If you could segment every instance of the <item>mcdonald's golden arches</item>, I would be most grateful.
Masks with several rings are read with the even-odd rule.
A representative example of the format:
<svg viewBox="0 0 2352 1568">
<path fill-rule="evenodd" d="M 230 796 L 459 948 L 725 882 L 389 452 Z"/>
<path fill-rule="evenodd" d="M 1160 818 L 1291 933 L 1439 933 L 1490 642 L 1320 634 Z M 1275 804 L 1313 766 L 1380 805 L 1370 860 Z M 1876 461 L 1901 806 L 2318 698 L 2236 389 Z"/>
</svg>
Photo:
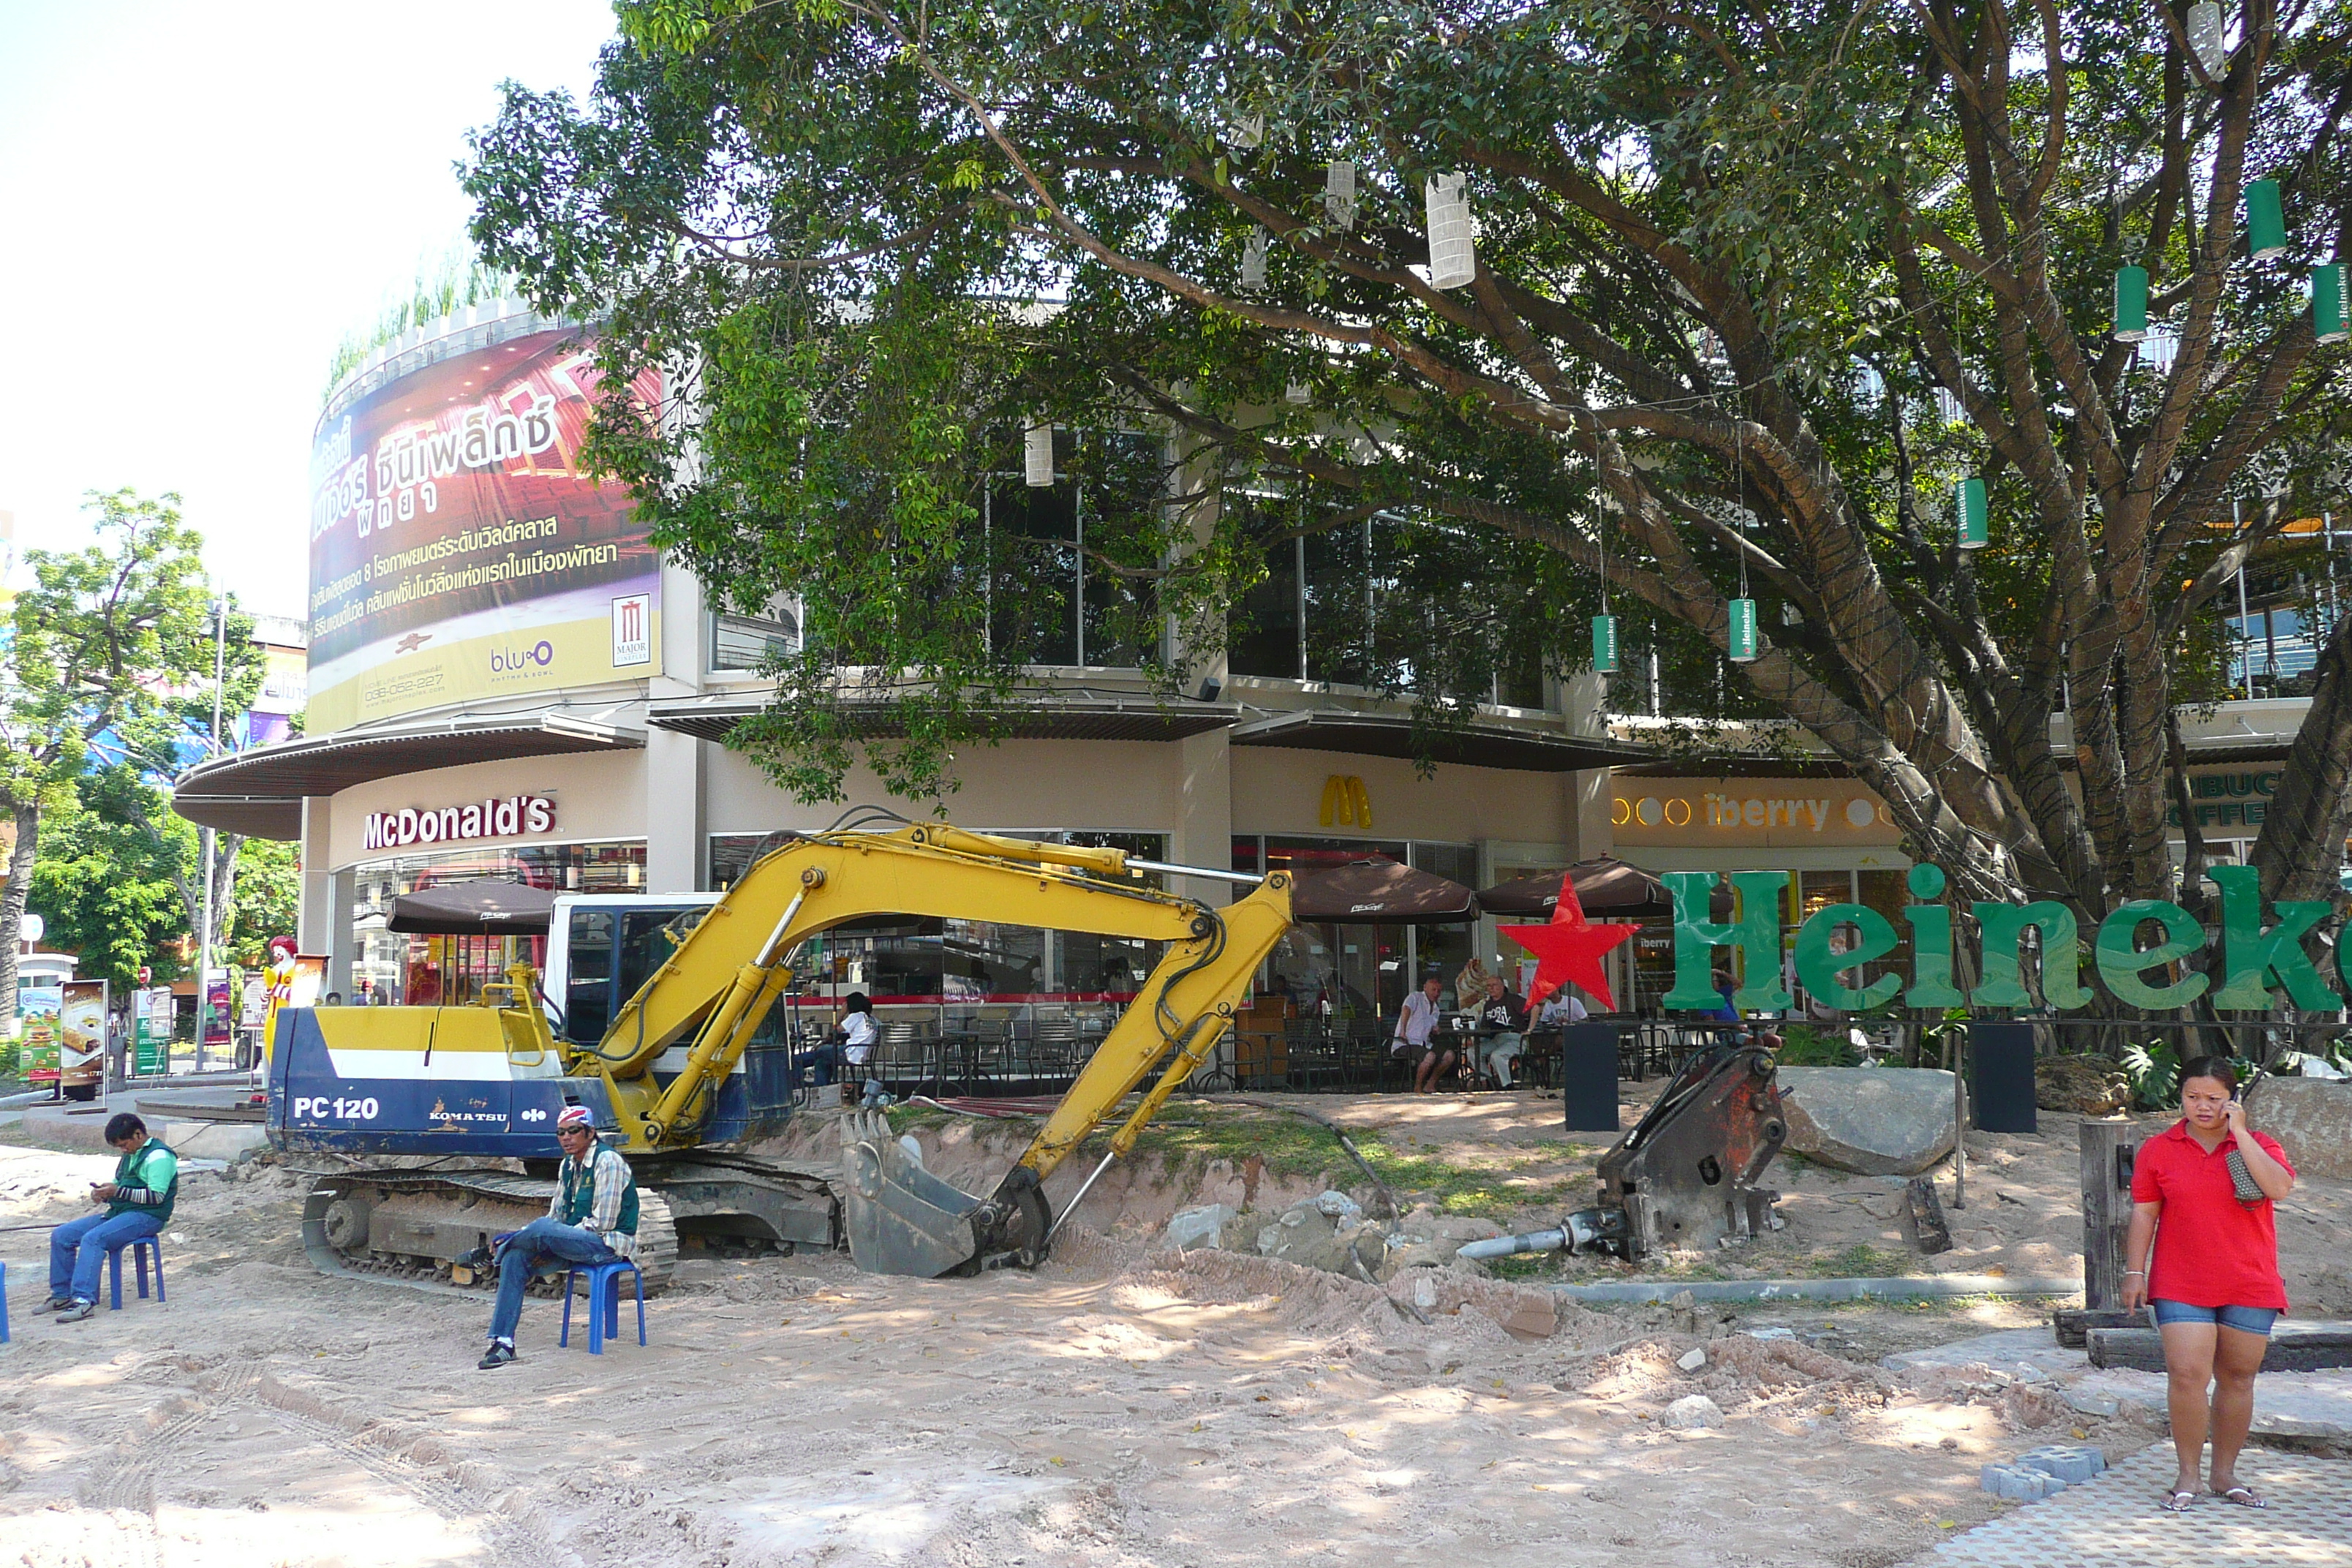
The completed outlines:
<svg viewBox="0 0 2352 1568">
<path fill-rule="evenodd" d="M 1328 775 L 1323 789 L 1318 819 L 1323 826 L 1346 826 L 1369 830 L 1373 823 L 1369 796 L 1362 780 L 1356 775 Z"/>
</svg>

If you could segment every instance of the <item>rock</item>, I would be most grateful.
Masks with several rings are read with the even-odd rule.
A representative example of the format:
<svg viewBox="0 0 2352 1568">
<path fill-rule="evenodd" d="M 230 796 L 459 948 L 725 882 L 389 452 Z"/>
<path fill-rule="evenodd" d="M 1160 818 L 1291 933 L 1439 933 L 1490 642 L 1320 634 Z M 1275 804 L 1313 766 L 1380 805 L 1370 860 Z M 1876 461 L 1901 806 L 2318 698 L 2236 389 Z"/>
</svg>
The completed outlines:
<svg viewBox="0 0 2352 1568">
<path fill-rule="evenodd" d="M 2068 1388 L 2063 1394 L 2064 1402 L 2077 1413 L 2100 1418 L 2115 1417 L 2118 1413 L 2121 1402 L 2115 1396 Z"/>
<path fill-rule="evenodd" d="M 1696 1347 L 1677 1359 L 1675 1365 L 1685 1373 L 1694 1373 L 1705 1367 L 1708 1360 L 1706 1350 Z"/>
<path fill-rule="evenodd" d="M 2102 1056 L 2063 1055 L 2041 1058 L 2035 1065 L 2035 1099 L 2039 1109 L 2093 1117 L 2108 1117 L 2129 1109 L 2128 1079 L 2116 1065 Z"/>
<path fill-rule="evenodd" d="M 1434 1237 L 1458 1245 L 1475 1240 L 1488 1239 L 1506 1234 L 1500 1226 L 1488 1219 L 1450 1215 L 1433 1219 L 1426 1227 Z"/>
<path fill-rule="evenodd" d="M 2305 1078 L 2265 1077 L 2248 1086 L 2244 1096 L 2251 1125 L 2274 1138 L 2284 1147 L 2300 1174 L 2352 1180 L 2352 1083 Z"/>
<path fill-rule="evenodd" d="M 1361 1206 L 1346 1194 L 1335 1190 L 1326 1190 L 1313 1201 L 1316 1211 L 1334 1220 L 1342 1227 L 1360 1223 L 1362 1216 Z"/>
<path fill-rule="evenodd" d="M 2106 1468 L 2104 1454 L 2098 1447 L 2087 1445 L 2052 1445 L 2036 1447 L 2020 1455 L 2014 1463 L 2017 1468 L 2035 1469 L 2070 1484 L 2087 1481 Z"/>
<path fill-rule="evenodd" d="M 1986 1465 L 1980 1472 L 1980 1484 L 1983 1489 L 1997 1496 L 2021 1502 L 2040 1500 L 2063 1489 L 2067 1483 L 2063 1479 L 2037 1469 L 2004 1465 Z"/>
<path fill-rule="evenodd" d="M 1926 1170 L 1949 1154 L 1953 1144 L 1954 1088 L 1952 1074 L 1939 1069 L 1781 1068 L 1778 1079 L 1789 1133 L 1783 1147 L 1830 1166 L 1864 1174 L 1909 1176 Z"/>
<path fill-rule="evenodd" d="M 1725 1420 L 1724 1412 L 1706 1394 L 1693 1394 L 1676 1400 L 1667 1406 L 1661 1418 L 1664 1426 L 1675 1430 L 1695 1430 L 1721 1426 Z"/>
<path fill-rule="evenodd" d="M 1408 1269 L 1441 1268 L 1453 1261 L 1459 1244 L 1452 1242 L 1413 1241 L 1400 1237 L 1388 1252 L 1386 1266 L 1391 1274 Z"/>
<path fill-rule="evenodd" d="M 1221 1204 L 1197 1206 L 1178 1211 L 1168 1223 L 1165 1233 L 1166 1242 L 1182 1251 L 1198 1248 L 1230 1249 L 1242 1235 L 1237 1210 Z"/>
<path fill-rule="evenodd" d="M 1414 1304 L 1424 1310 L 1432 1310 L 1437 1305 L 1438 1294 L 1434 1279 L 1426 1273 L 1415 1279 L 1412 1286 Z"/>
<path fill-rule="evenodd" d="M 1557 1309 L 1549 1302 L 1528 1302 L 1520 1305 L 1500 1320 L 1501 1326 L 1516 1338 L 1528 1339 L 1548 1338 L 1556 1331 L 1558 1324 Z"/>
<path fill-rule="evenodd" d="M 1780 1340 L 1792 1340 L 1796 1338 L 1795 1331 L 1786 1327 L 1768 1327 L 1747 1331 L 1748 1336 L 1759 1341 Z"/>
</svg>

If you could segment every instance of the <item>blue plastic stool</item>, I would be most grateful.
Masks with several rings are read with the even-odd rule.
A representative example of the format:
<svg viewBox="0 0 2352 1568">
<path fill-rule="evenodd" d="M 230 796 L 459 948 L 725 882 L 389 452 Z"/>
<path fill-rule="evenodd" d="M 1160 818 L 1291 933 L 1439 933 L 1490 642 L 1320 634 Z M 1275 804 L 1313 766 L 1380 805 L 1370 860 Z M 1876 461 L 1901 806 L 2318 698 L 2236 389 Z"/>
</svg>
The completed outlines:
<svg viewBox="0 0 2352 1568">
<path fill-rule="evenodd" d="M 126 1248 L 133 1253 L 138 1298 L 143 1300 L 148 1298 L 148 1252 L 152 1251 L 154 1272 L 154 1298 L 159 1304 L 165 1300 L 163 1266 L 159 1237 L 143 1237 L 109 1248 L 107 1259 L 110 1291 L 110 1310 L 120 1310 L 122 1305 L 121 1255 Z"/>
<path fill-rule="evenodd" d="M 604 1340 L 620 1332 L 618 1279 L 624 1271 L 635 1277 L 639 1345 L 646 1345 L 643 1273 L 633 1261 L 623 1258 L 605 1264 L 572 1267 L 567 1272 L 564 1291 L 564 1314 L 559 1346 L 567 1349 L 575 1283 L 583 1273 L 589 1278 L 588 1332 L 590 1354 L 602 1354 Z"/>
</svg>

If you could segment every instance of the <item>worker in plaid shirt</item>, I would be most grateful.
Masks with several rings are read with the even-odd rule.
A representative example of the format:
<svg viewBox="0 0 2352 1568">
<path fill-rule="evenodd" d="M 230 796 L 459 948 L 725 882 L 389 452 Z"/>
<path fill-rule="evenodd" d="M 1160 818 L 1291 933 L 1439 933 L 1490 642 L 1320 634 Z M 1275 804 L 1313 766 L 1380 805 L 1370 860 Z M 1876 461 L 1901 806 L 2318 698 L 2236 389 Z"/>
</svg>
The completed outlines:
<svg viewBox="0 0 2352 1568">
<path fill-rule="evenodd" d="M 639 1212 L 638 1195 L 630 1164 L 618 1152 L 598 1142 L 589 1110 L 573 1105 L 559 1114 L 555 1134 L 564 1154 L 548 1214 L 501 1240 L 494 1255 L 500 1278 L 487 1352 L 478 1365 L 486 1370 L 517 1361 L 514 1338 L 526 1287 L 543 1261 L 565 1265 L 593 1266 L 635 1257 Z"/>
</svg>

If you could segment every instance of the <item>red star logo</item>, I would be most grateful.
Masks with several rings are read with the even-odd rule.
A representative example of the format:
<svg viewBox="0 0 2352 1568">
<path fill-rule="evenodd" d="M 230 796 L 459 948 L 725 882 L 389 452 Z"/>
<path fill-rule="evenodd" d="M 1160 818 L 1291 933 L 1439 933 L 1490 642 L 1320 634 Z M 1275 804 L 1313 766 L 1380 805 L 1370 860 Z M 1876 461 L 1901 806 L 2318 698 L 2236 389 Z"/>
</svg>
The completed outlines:
<svg viewBox="0 0 2352 1568">
<path fill-rule="evenodd" d="M 1536 974 L 1526 999 L 1530 1011 L 1565 983 L 1572 983 L 1600 1001 L 1604 1010 L 1614 1011 L 1613 996 L 1601 960 L 1633 935 L 1638 928 L 1631 924 L 1593 924 L 1588 921 L 1567 874 L 1563 873 L 1559 900 L 1549 924 L 1502 926 L 1497 930 L 1539 959 Z"/>
</svg>

